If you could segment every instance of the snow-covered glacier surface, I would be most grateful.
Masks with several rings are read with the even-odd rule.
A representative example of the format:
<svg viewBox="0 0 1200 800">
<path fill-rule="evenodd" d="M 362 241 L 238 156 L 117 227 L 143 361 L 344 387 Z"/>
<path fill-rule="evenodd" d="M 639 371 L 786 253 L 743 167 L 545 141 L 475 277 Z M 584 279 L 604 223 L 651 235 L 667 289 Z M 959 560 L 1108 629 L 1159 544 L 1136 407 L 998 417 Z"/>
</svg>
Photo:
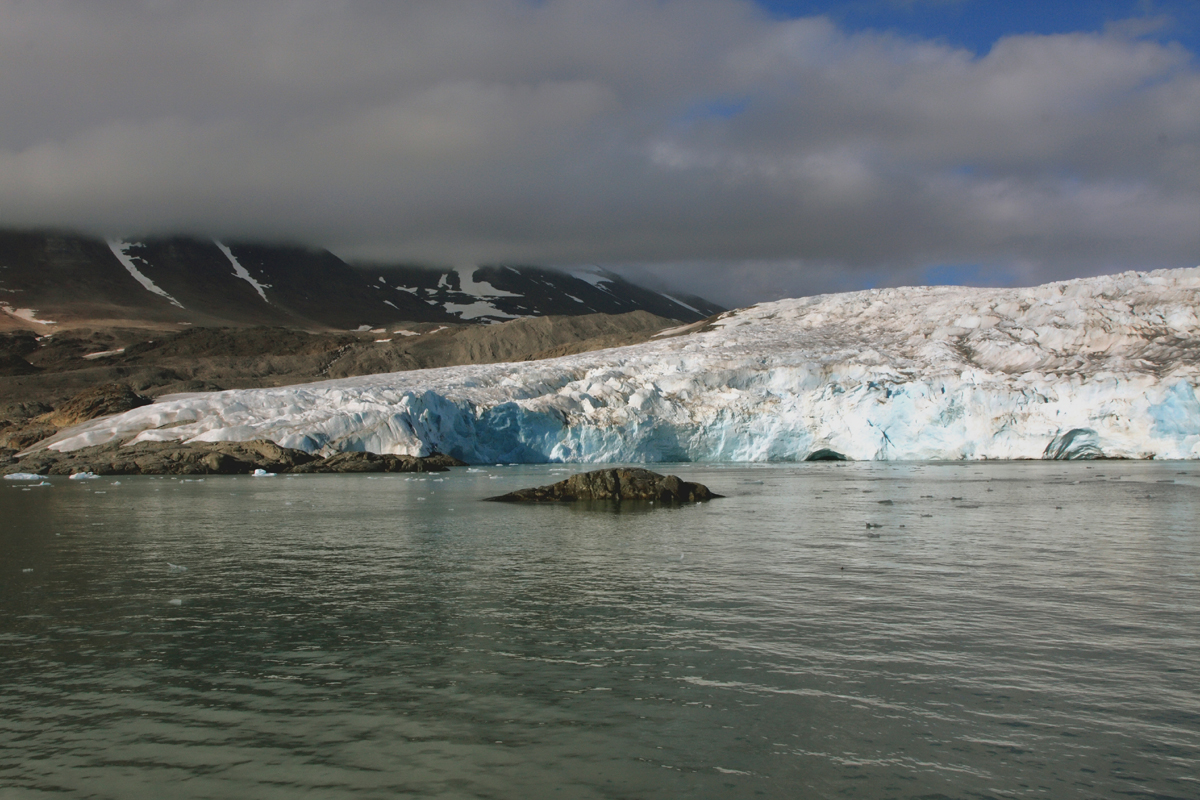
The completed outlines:
<svg viewBox="0 0 1200 800">
<path fill-rule="evenodd" d="M 49 444 L 63 451 L 112 440 L 245 440 L 263 438 L 309 451 L 365 450 L 384 453 L 426 454 L 436 449 L 472 462 L 796 461 L 824 449 L 855 459 L 952 459 L 1072 457 L 1200 458 L 1200 401 L 1198 397 L 1200 268 L 1098 277 L 1017 289 L 946 287 L 894 288 L 758 304 L 644 344 L 536 362 L 481 365 L 375 375 L 279 388 L 167 396 L 152 405 L 64 431 Z"/>
</svg>

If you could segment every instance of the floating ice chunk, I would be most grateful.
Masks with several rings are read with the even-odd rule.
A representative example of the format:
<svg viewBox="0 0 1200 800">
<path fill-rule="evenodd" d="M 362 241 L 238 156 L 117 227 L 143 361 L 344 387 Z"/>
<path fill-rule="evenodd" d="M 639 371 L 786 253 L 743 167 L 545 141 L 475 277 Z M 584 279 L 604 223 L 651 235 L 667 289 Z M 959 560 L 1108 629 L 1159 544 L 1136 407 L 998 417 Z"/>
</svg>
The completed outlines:
<svg viewBox="0 0 1200 800">
<path fill-rule="evenodd" d="M 181 573 L 187 571 L 187 567 L 167 562 L 168 567 L 170 572 L 175 573 Z"/>
<path fill-rule="evenodd" d="M 69 476 L 69 480 L 92 480 L 97 479 L 101 476 L 91 472 L 86 471 L 84 472 L 75 473 Z"/>
<path fill-rule="evenodd" d="M 22 481 L 43 480 L 48 476 L 32 473 L 23 473 L 19 472 L 4 476 L 4 480 L 17 481 Z"/>
<path fill-rule="evenodd" d="M 256 477 L 275 477 L 278 473 L 270 472 L 266 471 L 265 469 L 257 468 L 251 474 L 251 476 Z"/>
<path fill-rule="evenodd" d="M 20 571 L 23 573 L 30 573 L 34 572 L 34 568 L 24 568 Z"/>
<path fill-rule="evenodd" d="M 181 606 L 183 601 L 177 598 L 176 599 L 172 599 L 168 601 L 170 605 L 175 606 Z"/>
</svg>

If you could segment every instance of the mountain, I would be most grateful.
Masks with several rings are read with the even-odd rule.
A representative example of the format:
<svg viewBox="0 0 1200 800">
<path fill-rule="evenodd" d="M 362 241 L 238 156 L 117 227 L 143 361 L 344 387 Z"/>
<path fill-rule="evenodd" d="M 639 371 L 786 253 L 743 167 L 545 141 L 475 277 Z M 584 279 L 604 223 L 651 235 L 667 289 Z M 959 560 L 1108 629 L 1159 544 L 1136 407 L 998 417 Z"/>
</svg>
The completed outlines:
<svg viewBox="0 0 1200 800">
<path fill-rule="evenodd" d="M 534 266 L 495 266 L 437 269 L 424 267 L 396 265 L 359 268 L 373 280 L 373 286 L 390 299 L 397 297 L 414 298 L 447 312 L 462 320 L 497 321 L 527 316 L 564 315 L 571 316 L 594 313 L 619 314 L 644 310 L 657 316 L 691 322 L 708 317 L 726 310 L 701 298 L 681 293 L 666 294 L 646 289 L 598 267 L 567 272 Z"/>
<path fill-rule="evenodd" d="M 0 328 L 49 328 L 54 325 L 271 326 L 346 330 L 408 322 L 493 322 L 517 317 L 641 311 L 684 321 L 698 320 L 722 309 L 698 298 L 673 299 L 602 272 L 565 273 L 534 267 L 473 267 L 440 271 L 409 267 L 374 269 L 370 275 L 352 267 L 328 251 L 255 243 L 222 242 L 183 237 L 154 238 L 137 241 L 108 241 L 67 233 L 0 230 Z"/>
<path fill-rule="evenodd" d="M 262 438 L 311 452 L 362 451 L 402 454 L 446 453 L 471 462 L 745 461 L 831 459 L 1200 458 L 1200 319 L 1200 268 L 1099 277 L 1017 289 L 938 287 L 884 289 L 766 303 L 666 331 L 643 344 L 521 364 L 475 365 L 374 375 L 281 388 L 178 396 L 60 433 L 51 446 L 62 451 L 122 438 L 236 441 Z"/>
</svg>

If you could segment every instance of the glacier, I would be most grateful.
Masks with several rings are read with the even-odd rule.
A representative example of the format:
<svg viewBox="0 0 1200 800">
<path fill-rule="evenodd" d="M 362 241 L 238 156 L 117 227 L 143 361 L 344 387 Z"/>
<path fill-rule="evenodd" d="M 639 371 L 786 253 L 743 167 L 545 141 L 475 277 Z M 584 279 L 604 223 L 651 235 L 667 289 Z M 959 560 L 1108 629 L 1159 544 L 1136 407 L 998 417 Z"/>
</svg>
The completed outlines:
<svg viewBox="0 0 1200 800">
<path fill-rule="evenodd" d="M 912 287 L 877 289 L 763 303 L 659 334 L 649 343 L 533 362 L 475 365 L 365 376 L 286 387 L 172 395 L 144 407 L 68 429 L 40 445 L 64 451 L 111 441 L 233 441 L 263 439 L 321 454 L 354 450 L 415 455 L 443 452 L 473 463 L 520 462 L 796 461 L 821 451 L 857 460 L 1021 459 L 1107 457 L 1185 459 L 1199 458 L 1200 268 L 1100 276 L 1025 288 Z"/>
</svg>

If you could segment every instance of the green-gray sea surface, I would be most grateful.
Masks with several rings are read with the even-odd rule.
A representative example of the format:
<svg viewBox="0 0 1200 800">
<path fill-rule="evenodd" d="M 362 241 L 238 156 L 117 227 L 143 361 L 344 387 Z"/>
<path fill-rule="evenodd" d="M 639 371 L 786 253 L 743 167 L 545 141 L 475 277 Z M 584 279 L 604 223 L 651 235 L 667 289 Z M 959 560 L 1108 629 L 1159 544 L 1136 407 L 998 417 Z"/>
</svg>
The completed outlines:
<svg viewBox="0 0 1200 800">
<path fill-rule="evenodd" d="M 729 496 L 698 506 L 611 509 L 483 503 L 481 498 L 566 477 L 563 465 L 488 467 L 436 475 L 53 479 L 45 485 L 0 481 L 0 798 L 249 798 L 342 797 L 635 798 L 1200 797 L 1200 464 L 1151 462 L 673 465 L 657 467 Z"/>
</svg>

